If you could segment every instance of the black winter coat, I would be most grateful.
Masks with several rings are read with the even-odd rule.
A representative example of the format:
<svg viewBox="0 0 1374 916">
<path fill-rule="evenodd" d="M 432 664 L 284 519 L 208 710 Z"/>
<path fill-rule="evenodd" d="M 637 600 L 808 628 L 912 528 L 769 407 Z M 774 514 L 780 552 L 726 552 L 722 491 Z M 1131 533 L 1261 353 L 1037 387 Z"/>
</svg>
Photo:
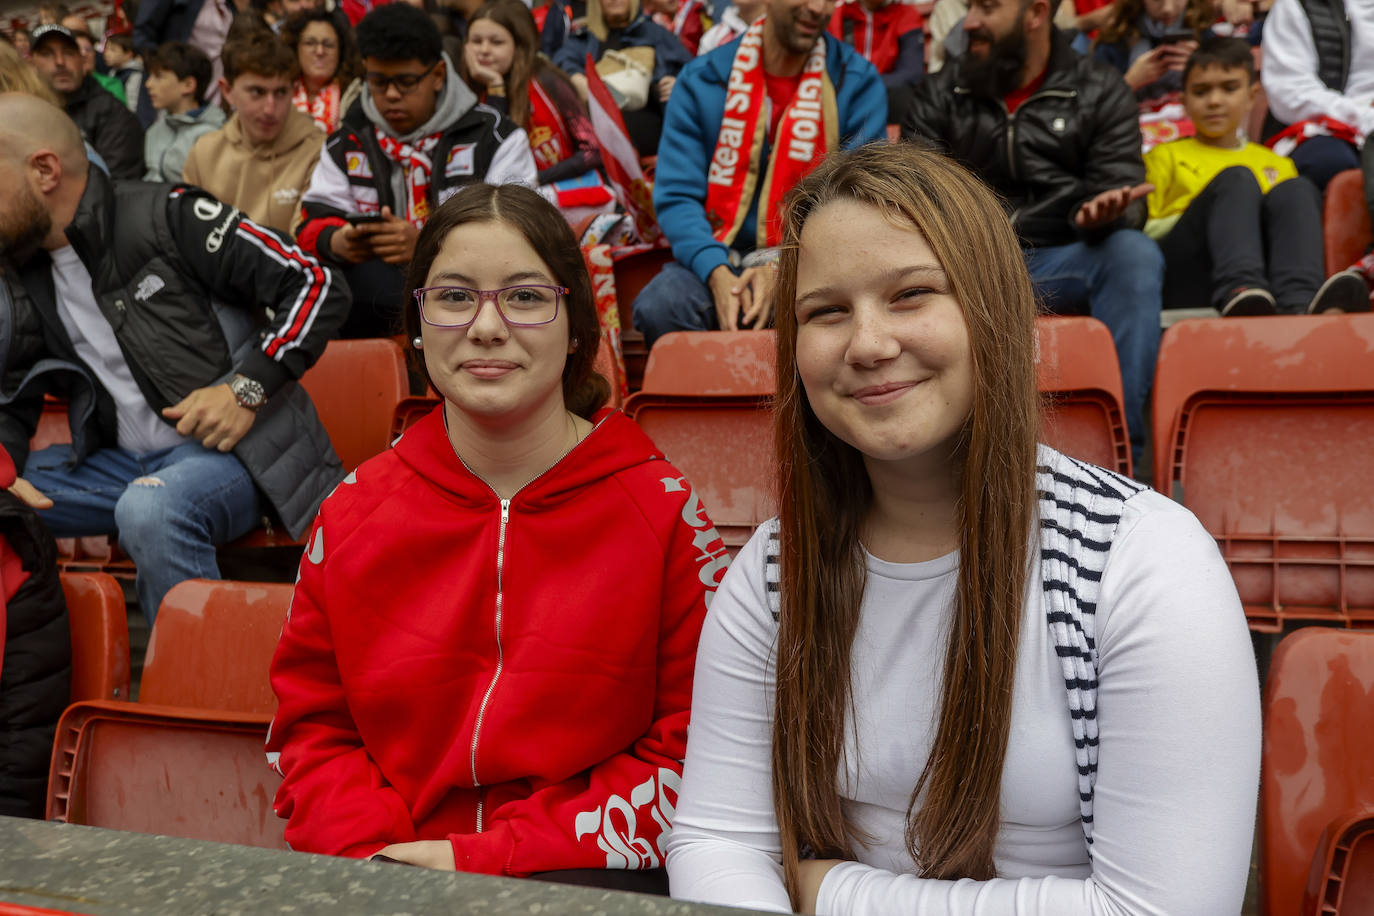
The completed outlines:
<svg viewBox="0 0 1374 916">
<path fill-rule="evenodd" d="M 71 671 L 70 633 L 66 606 L 56 566 L 56 547 L 52 536 L 34 512 L 9 493 L 0 490 L 0 534 L 19 556 L 29 577 L 5 606 L 3 661 L 0 671 L 0 815 L 43 818 L 48 774 L 56 724 L 69 699 Z"/>
<path fill-rule="evenodd" d="M 141 179 L 146 171 L 144 160 L 144 131 L 137 117 L 123 104 L 88 75 L 76 90 L 66 96 L 65 110 L 81 131 L 85 138 L 105 162 L 112 177 L 118 179 Z"/>
<path fill-rule="evenodd" d="M 1080 206 L 1101 192 L 1144 182 L 1137 102 L 1118 71 L 1075 53 L 1063 32 L 1053 31 L 1051 53 L 1043 85 L 1010 115 L 1001 99 L 974 96 L 959 79 L 959 66 L 947 66 L 921 83 L 901 125 L 903 138 L 922 138 L 971 169 L 1007 202 L 1015 228 L 1026 247 L 1045 247 L 1097 240 L 1118 228 L 1141 228 L 1146 218 L 1145 200 L 1134 202 L 1114 224 L 1091 231 L 1080 230 L 1072 221 Z"/>
</svg>

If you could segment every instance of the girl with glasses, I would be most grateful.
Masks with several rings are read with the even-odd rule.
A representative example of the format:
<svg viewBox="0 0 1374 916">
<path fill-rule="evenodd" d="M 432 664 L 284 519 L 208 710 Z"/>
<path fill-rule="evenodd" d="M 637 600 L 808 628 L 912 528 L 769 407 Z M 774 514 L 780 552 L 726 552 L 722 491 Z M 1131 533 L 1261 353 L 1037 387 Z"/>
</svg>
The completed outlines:
<svg viewBox="0 0 1374 916">
<path fill-rule="evenodd" d="M 1019 245 L 1000 203 L 978 180 L 949 160 L 903 143 L 833 155 L 798 186 L 786 209 L 777 309 L 778 391 L 775 434 L 781 512 L 743 549 L 712 604 L 699 647 L 691 736 L 668 862 L 675 897 L 791 913 L 1060 916 L 1238 913 L 1249 870 L 1259 764 L 1259 705 L 1255 664 L 1238 596 L 1213 540 L 1191 514 L 1159 493 L 1038 444 L 1033 292 Z"/>
<path fill-rule="evenodd" d="M 280 704 L 267 749 L 284 778 L 275 803 L 292 849 L 360 857 L 376 855 L 430 867 L 519 876 L 550 873 L 556 880 L 665 891 L 661 868 L 684 755 L 695 646 L 706 605 L 727 565 L 725 548 L 690 485 L 626 416 L 604 407 L 609 385 L 593 368 L 599 337 L 590 283 L 572 231 L 550 203 L 526 187 L 479 185 L 461 191 L 436 211 L 420 234 L 407 277 L 407 334 L 442 404 L 403 435 L 392 450 L 362 465 L 323 506 L 302 562 L 300 579 L 271 673 Z"/>
<path fill-rule="evenodd" d="M 327 134 L 337 129 L 344 113 L 362 91 L 362 83 L 358 80 L 360 64 L 350 35 L 340 30 L 333 13 L 323 10 L 310 10 L 287 21 L 283 31 L 287 43 L 298 56 L 299 74 L 293 86 L 292 104 L 298 110 L 312 117 L 318 127 Z"/>
</svg>

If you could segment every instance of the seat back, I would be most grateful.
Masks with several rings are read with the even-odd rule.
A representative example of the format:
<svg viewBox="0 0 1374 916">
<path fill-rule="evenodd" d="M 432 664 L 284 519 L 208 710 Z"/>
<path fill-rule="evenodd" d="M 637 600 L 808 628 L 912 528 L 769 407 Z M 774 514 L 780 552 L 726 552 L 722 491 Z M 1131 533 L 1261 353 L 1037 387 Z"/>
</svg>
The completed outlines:
<svg viewBox="0 0 1374 916">
<path fill-rule="evenodd" d="M 130 652 L 126 608 L 122 590 L 117 581 L 107 574 L 90 572 L 66 572 L 60 576 L 67 607 L 71 634 L 72 674 L 69 697 L 72 703 L 84 700 L 127 700 L 130 693 Z"/>
<path fill-rule="evenodd" d="M 198 580 L 180 582 L 167 593 L 155 619 L 140 687 L 140 702 L 201 709 L 267 714 L 275 712 L 276 703 L 267 675 L 293 593 L 291 584 Z"/>
<path fill-rule="evenodd" d="M 1327 185 L 1324 201 L 1323 226 L 1326 274 L 1330 275 L 1351 266 L 1365 254 L 1374 238 L 1369 211 L 1365 200 L 1363 176 L 1359 168 L 1339 172 Z"/>
<path fill-rule="evenodd" d="M 1278 632 L 1286 620 L 1322 620 L 1342 624 L 1374 623 L 1374 488 L 1369 485 L 1369 455 L 1374 452 L 1374 315 L 1187 320 L 1168 329 L 1162 341 L 1154 390 L 1155 487 L 1181 500 L 1219 541 L 1254 630 Z"/>
<path fill-rule="evenodd" d="M 621 391 L 623 379 L 612 352 L 609 340 L 604 333 L 599 336 L 597 352 L 594 363 L 594 369 L 604 377 L 610 386 L 610 394 L 606 406 L 615 407 L 622 407 Z"/>
<path fill-rule="evenodd" d="M 284 822 L 275 816 L 271 802 L 281 778 L 268 766 L 263 749 L 268 729 L 269 717 L 223 713 L 199 715 L 193 710 L 135 704 L 96 704 L 70 706 L 60 723 L 50 787 L 48 818 L 72 823 L 167 836 L 285 849 Z M 69 760 L 69 768 L 58 765 Z"/>
<path fill-rule="evenodd" d="M 741 546 L 760 523 L 776 513 L 771 404 L 776 384 L 774 365 L 775 335 L 770 331 L 682 332 L 663 335 L 650 354 L 642 389 L 627 400 L 625 410 L 686 477 L 729 548 Z"/>
<path fill-rule="evenodd" d="M 1050 446 L 1070 456 L 1129 475 L 1131 471 L 1131 454 L 1124 407 L 1121 377 L 1114 342 L 1107 327 L 1096 319 L 1085 317 L 1043 317 L 1036 320 L 1036 355 L 1037 383 L 1043 406 L 1041 439 Z"/>
<path fill-rule="evenodd" d="M 1273 655 L 1265 690 L 1260 818 L 1260 858 L 1261 912 L 1269 914 L 1299 913 L 1317 845 L 1328 825 L 1347 812 L 1374 808 L 1374 634 L 1307 626 L 1284 638 Z M 1368 838 L 1364 846 L 1374 845 L 1374 838 Z M 1361 854 L 1369 859 L 1370 848 Z"/>
<path fill-rule="evenodd" d="M 402 349 L 391 339 L 331 341 L 315 365 L 300 380 L 311 398 L 334 447 L 346 470 L 353 470 L 361 463 L 385 450 L 393 440 L 392 429 L 397 404 L 409 396 L 409 383 Z"/>
</svg>

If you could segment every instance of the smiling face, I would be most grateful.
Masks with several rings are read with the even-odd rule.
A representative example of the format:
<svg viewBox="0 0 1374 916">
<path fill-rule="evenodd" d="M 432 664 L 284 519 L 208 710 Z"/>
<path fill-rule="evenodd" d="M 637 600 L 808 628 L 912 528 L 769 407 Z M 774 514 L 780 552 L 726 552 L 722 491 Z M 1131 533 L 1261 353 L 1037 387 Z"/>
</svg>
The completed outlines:
<svg viewBox="0 0 1374 916">
<path fill-rule="evenodd" d="M 503 320 L 494 301 L 483 300 L 472 323 L 465 328 L 446 328 L 420 323 L 425 363 L 429 376 L 452 410 L 456 409 L 485 422 L 516 423 L 564 408 L 562 376 L 569 352 L 570 338 L 566 300 L 559 306 L 556 318 L 548 324 L 530 327 L 510 327 Z M 495 290 L 521 284 L 562 285 L 519 230 L 504 221 L 491 220 L 461 224 L 448 233 L 427 275 L 425 286 L 460 286 L 482 290 Z"/>
<path fill-rule="evenodd" d="M 811 409 L 830 432 L 862 453 L 866 462 L 945 461 L 973 406 L 974 382 L 970 340 L 962 308 L 952 294 L 944 270 L 922 235 L 911 226 L 896 225 L 871 206 L 843 198 L 824 205 L 810 216 L 800 236 L 796 291 L 796 364 Z"/>
<path fill-rule="evenodd" d="M 1184 94 L 1184 108 L 1201 139 L 1221 143 L 1236 142 L 1238 128 L 1247 118 L 1258 89 L 1243 67 L 1227 67 L 1214 64 L 1193 68 L 1188 74 Z"/>
<path fill-rule="evenodd" d="M 515 42 L 511 32 L 501 25 L 490 19 L 480 19 L 470 25 L 467 38 L 467 45 L 480 66 L 491 69 L 504 76 L 509 74 L 514 59 L 515 49 Z"/>
<path fill-rule="evenodd" d="M 809 54 L 823 30 L 827 27 L 834 11 L 835 0 L 769 0 L 766 9 L 768 31 L 786 53 L 799 56 Z"/>
</svg>

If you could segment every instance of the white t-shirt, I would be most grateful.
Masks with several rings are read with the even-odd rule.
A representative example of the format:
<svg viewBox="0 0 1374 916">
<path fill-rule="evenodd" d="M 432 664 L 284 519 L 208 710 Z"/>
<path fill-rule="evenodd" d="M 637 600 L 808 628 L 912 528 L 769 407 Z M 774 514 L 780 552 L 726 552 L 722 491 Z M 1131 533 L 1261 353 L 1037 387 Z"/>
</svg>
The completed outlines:
<svg viewBox="0 0 1374 916">
<path fill-rule="evenodd" d="M 182 436 L 152 409 L 135 381 L 119 347 L 112 327 L 99 308 L 93 293 L 92 278 L 72 247 L 69 245 L 50 252 L 58 317 L 71 339 L 78 355 L 95 374 L 115 402 L 118 428 L 118 446 L 135 453 L 143 454 L 180 445 L 194 440 Z"/>
<path fill-rule="evenodd" d="M 1374 3 L 1369 0 L 1345 0 L 1344 5 L 1351 33 L 1351 58 L 1349 76 L 1343 93 L 1328 89 L 1318 76 L 1319 62 L 1310 22 L 1299 0 L 1276 0 L 1264 23 L 1263 52 L 1264 64 L 1261 76 L 1270 109 L 1279 120 L 1289 124 L 1320 115 L 1326 115 L 1354 126 L 1362 138 L 1374 130 L 1374 18 Z"/>
<path fill-rule="evenodd" d="M 929 752 L 938 706 L 947 629 L 957 578 L 957 554 L 918 564 L 891 564 L 872 557 L 851 664 L 858 751 L 851 728 L 840 786 L 847 817 L 874 842 L 828 874 L 819 891 L 817 914 L 919 914 L 923 916 L 1087 916 L 1091 914 L 1222 914 L 1239 912 L 1248 875 L 1259 773 L 1260 725 L 1258 682 L 1248 631 L 1234 587 L 1213 540 L 1190 513 L 1158 494 L 1147 490 L 1128 499 L 1104 572 L 1097 611 L 1100 751 L 1094 803 L 1094 858 L 1089 860 L 1079 818 L 1077 772 L 1064 678 L 1045 619 L 1037 553 L 1028 584 L 1015 682 L 1010 738 L 1002 779 L 1002 827 L 994 853 L 998 878 L 987 882 L 918 880 L 903 841 L 907 803 Z M 776 631 L 764 592 L 765 532 L 760 531 L 740 553 L 713 601 L 700 641 L 686 764 L 667 859 L 673 897 L 790 912 L 781 877 L 780 848 L 771 796 L 772 651 Z"/>
</svg>

